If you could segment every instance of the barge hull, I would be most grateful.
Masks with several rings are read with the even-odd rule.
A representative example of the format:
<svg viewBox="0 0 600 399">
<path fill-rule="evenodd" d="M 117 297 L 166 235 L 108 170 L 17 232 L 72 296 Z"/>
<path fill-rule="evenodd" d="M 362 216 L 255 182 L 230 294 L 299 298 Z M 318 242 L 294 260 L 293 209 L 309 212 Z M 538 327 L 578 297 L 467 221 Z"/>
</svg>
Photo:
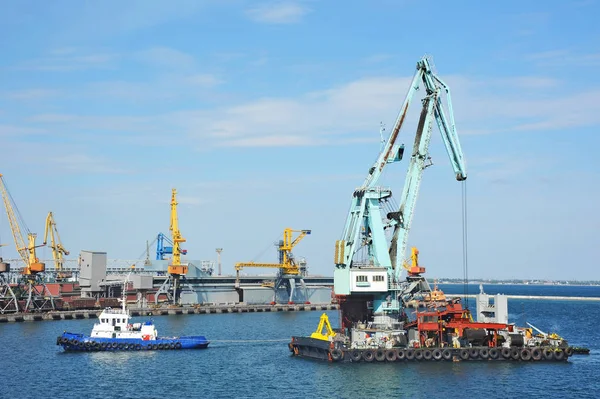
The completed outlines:
<svg viewBox="0 0 600 399">
<path fill-rule="evenodd" d="M 291 354 L 295 356 L 335 362 L 364 362 L 369 363 L 374 362 L 451 361 L 506 361 L 529 362 L 565 362 L 573 353 L 573 347 L 560 348 L 547 346 L 529 347 L 492 348 L 488 347 L 449 348 L 399 348 L 385 349 L 379 348 L 357 349 L 351 349 L 333 342 L 315 339 L 308 337 L 292 337 L 292 341 L 288 344 Z"/>
</svg>

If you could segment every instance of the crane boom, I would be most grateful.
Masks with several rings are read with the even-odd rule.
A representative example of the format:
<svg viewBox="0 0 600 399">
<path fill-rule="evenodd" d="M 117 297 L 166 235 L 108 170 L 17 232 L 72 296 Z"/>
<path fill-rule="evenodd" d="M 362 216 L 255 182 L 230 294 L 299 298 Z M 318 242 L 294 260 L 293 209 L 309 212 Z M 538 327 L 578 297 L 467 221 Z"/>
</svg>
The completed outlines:
<svg viewBox="0 0 600 399">
<path fill-rule="evenodd" d="M 26 227 L 28 241 L 26 246 L 22 233 L 20 222 L 19 224 L 20 215 L 12 197 L 9 192 L 4 181 L 2 173 L 0 175 L 0 190 L 3 200 L 9 223 L 17 251 L 24 262 L 26 266 L 23 271 L 23 274 L 28 275 L 36 274 L 45 270 L 45 264 L 39 262 L 36 253 L 36 247 L 35 242 L 37 235 L 29 231 Z M 21 223 L 24 224 L 21 219 Z"/>
<path fill-rule="evenodd" d="M 0 174 L 0 188 L 7 216 L 17 251 L 26 265 L 29 263 L 29 253 L 21 232 L 21 229 L 17 219 L 16 213 L 12 204 L 13 202 L 7 188 L 2 174 Z"/>
<path fill-rule="evenodd" d="M 54 261 L 56 270 L 59 272 L 62 270 L 63 263 L 64 261 L 63 256 L 69 256 L 69 251 L 64 248 L 61 241 L 52 212 L 49 212 L 46 219 L 44 238 L 42 245 L 47 245 L 48 239 L 49 234 L 50 236 L 50 247 L 52 251 Z"/>
<path fill-rule="evenodd" d="M 424 57 L 417 62 L 416 70 L 390 136 L 375 163 L 369 170 L 363 185 L 354 191 L 342 238 L 336 242 L 334 260 L 335 264 L 334 279 L 335 292 L 339 295 L 347 295 L 353 292 L 374 292 L 387 293 L 390 285 L 399 282 L 410 228 L 423 171 L 426 167 L 430 166 L 429 147 L 434 119 L 439 128 L 457 180 L 462 181 L 466 179 L 466 169 L 454 121 L 449 87 L 433 72 L 430 59 Z M 422 86 L 425 90 L 425 95 L 422 101 L 422 108 L 403 190 L 397 210 L 384 213 L 384 209 L 389 207 L 392 194 L 390 188 L 377 186 L 378 181 L 386 165 L 401 160 L 404 152 L 404 147 L 396 144 L 401 129 L 405 121 L 409 107 L 416 92 Z M 442 94 L 446 95 L 448 111 L 447 115 L 442 103 Z M 365 272 L 370 268 L 370 277 L 375 278 L 376 284 L 367 283 L 369 277 Z M 387 229 L 394 229 L 388 243 Z M 358 255 L 366 252 L 362 259 L 358 259 Z"/>
<path fill-rule="evenodd" d="M 186 242 L 186 239 L 182 237 L 178 224 L 177 202 L 176 197 L 177 192 L 176 189 L 172 189 L 171 209 L 170 228 L 172 235 L 173 248 L 172 251 L 172 263 L 168 267 L 168 273 L 179 276 L 187 274 L 188 270 L 188 265 L 181 265 L 181 256 L 183 252 L 179 245 L 183 242 Z"/>
</svg>

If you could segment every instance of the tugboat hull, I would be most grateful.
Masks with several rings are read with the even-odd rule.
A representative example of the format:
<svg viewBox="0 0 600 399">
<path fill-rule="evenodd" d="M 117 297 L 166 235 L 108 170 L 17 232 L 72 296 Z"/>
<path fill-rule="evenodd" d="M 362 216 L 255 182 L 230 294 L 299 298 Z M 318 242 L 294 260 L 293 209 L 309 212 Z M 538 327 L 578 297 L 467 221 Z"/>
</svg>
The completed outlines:
<svg viewBox="0 0 600 399">
<path fill-rule="evenodd" d="M 66 332 L 57 338 L 56 344 L 62 347 L 66 351 L 116 351 L 127 350 L 131 351 L 148 350 L 163 350 L 186 349 L 204 349 L 208 347 L 209 341 L 203 336 L 162 337 L 158 337 L 153 340 L 146 340 L 138 338 L 109 338 L 91 337 L 80 334 Z"/>
</svg>

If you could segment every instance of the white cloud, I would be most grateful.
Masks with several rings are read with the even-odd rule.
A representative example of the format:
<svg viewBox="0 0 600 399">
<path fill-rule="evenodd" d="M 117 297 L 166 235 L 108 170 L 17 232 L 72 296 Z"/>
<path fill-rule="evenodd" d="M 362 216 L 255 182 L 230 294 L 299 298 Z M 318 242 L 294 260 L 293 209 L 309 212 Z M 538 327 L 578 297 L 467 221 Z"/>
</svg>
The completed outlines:
<svg viewBox="0 0 600 399">
<path fill-rule="evenodd" d="M 331 145 L 350 143 L 377 142 L 379 138 L 379 123 L 383 122 L 391 129 L 406 94 L 410 77 L 372 77 L 360 79 L 329 89 L 309 92 L 297 97 L 260 98 L 234 105 L 177 111 L 155 115 L 137 116 L 108 116 L 57 114 L 41 114 L 28 119 L 33 125 L 23 127 L 49 129 L 51 124 L 58 126 L 60 131 L 102 137 L 109 135 L 113 140 L 133 142 L 137 137 L 140 145 L 150 145 L 154 141 L 148 138 L 167 132 L 181 138 L 195 140 L 203 149 L 216 146 L 253 147 Z M 462 76 L 448 76 L 447 82 L 453 90 L 453 104 L 459 134 L 498 134 L 510 132 L 553 130 L 571 127 L 594 126 L 600 124 L 600 116 L 595 106 L 600 100 L 600 89 L 591 89 L 586 92 L 571 93 L 558 81 L 550 78 L 530 76 L 507 78 L 468 79 Z M 414 130 L 422 93 L 418 91 L 403 130 Z M 196 75 L 197 83 L 209 86 L 218 82 L 210 75 Z M 136 92 L 135 87 L 129 90 L 125 85 L 120 95 Z"/>
<path fill-rule="evenodd" d="M 298 2 L 283 1 L 285 2 L 275 2 L 267 3 L 251 8 L 246 11 L 247 15 L 253 20 L 257 22 L 271 24 L 286 24 L 299 22 L 310 10 L 306 7 L 297 3 Z"/>
</svg>

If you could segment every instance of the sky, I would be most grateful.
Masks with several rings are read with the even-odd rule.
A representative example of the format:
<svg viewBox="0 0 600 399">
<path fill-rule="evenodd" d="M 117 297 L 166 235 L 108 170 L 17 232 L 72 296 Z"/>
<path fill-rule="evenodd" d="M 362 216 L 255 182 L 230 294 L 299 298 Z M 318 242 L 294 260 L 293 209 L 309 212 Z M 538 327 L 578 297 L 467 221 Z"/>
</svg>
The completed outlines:
<svg viewBox="0 0 600 399">
<path fill-rule="evenodd" d="M 529 2 L 431 1 L 402 0 L 334 1 L 161 0 L 18 2 L 3 0 L 0 18 L 0 172 L 29 230 L 43 236 L 45 215 L 52 210 L 63 244 L 75 260 L 80 250 L 106 251 L 109 258 L 129 260 L 143 257 L 146 246 L 160 232 L 168 233 L 171 189 L 178 189 L 180 227 L 190 259 L 217 260 L 215 248 L 222 248 L 223 274 L 233 274 L 236 261 L 277 262 L 274 244 L 287 228 L 313 230 L 293 249 L 296 257 L 306 257 L 310 274 L 333 276 L 334 242 L 341 237 L 353 190 L 361 185 L 380 150 L 380 122 L 391 130 L 419 58 L 431 55 L 438 75 L 450 86 L 457 129 L 467 166 L 468 275 L 472 278 L 600 280 L 600 220 L 597 209 L 599 190 L 600 60 L 599 0 Z M 430 149 L 434 165 L 425 170 L 408 243 L 419 248 L 421 262 L 430 277 L 463 277 L 461 184 L 456 181 L 436 127 Z M 400 197 L 408 159 L 388 167 L 382 182 Z M 8 260 L 17 257 L 5 213 L 0 216 L 1 256 Z M 415 100 L 399 140 L 408 145 L 413 142 L 420 102 Z M 38 248 L 39 258 L 52 258 L 49 248 Z"/>
</svg>

